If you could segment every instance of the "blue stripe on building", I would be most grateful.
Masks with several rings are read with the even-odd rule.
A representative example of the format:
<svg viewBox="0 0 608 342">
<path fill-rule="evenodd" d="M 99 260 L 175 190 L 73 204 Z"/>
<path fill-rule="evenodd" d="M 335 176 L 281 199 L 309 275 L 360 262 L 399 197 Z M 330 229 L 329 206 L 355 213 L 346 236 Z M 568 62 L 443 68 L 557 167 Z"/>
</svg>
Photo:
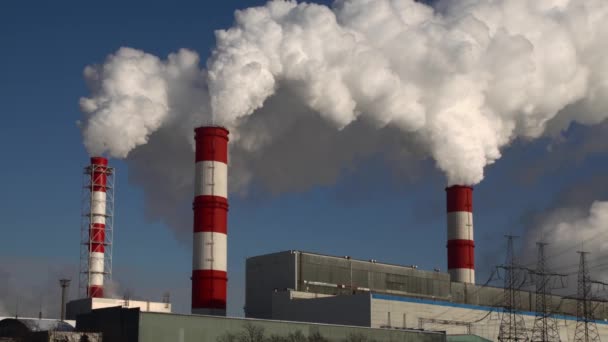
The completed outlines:
<svg viewBox="0 0 608 342">
<path fill-rule="evenodd" d="M 504 312 L 503 308 L 499 307 L 482 306 L 478 305 L 458 303 L 436 300 L 425 299 L 410 297 L 406 297 L 391 295 L 371 293 L 372 299 L 379 299 L 384 300 L 405 302 L 414 303 L 436 305 L 450 307 L 460 308 L 484 311 Z M 552 315 L 552 317 L 563 320 L 567 320 L 576 321 L 578 317 L 566 315 Z M 518 313 L 528 316 L 536 316 L 536 312 L 524 311 L 519 311 Z M 603 320 L 594 320 L 598 324 L 608 325 L 608 322 Z"/>
</svg>

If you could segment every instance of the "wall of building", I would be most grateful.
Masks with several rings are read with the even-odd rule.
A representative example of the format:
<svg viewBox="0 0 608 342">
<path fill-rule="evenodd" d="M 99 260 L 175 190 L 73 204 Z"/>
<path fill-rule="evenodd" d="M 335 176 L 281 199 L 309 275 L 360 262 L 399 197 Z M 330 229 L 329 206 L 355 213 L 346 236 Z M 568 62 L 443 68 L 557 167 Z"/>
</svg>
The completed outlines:
<svg viewBox="0 0 608 342">
<path fill-rule="evenodd" d="M 474 335 L 451 335 L 447 336 L 447 342 L 491 342 L 493 341 Z"/>
<path fill-rule="evenodd" d="M 330 342 L 371 341 L 412 342 L 438 342 L 447 340 L 445 334 L 439 333 L 425 333 L 417 331 L 378 329 L 331 325 L 245 319 L 215 317 L 209 316 L 194 316 L 167 314 L 141 313 L 140 320 L 140 332 L 139 341 L 154 342 L 169 341 L 173 342 L 230 341 L 244 334 L 250 337 L 247 341 L 262 342 L 265 338 L 274 337 L 276 341 L 288 341 L 290 337 L 298 334 L 306 337 L 318 335 Z"/>
<path fill-rule="evenodd" d="M 380 263 L 372 260 L 368 261 L 354 259 L 346 257 L 335 257 L 302 252 L 297 252 L 299 258 L 298 263 L 299 283 L 295 290 L 333 294 L 343 294 L 358 290 L 370 290 L 380 292 L 410 294 L 436 298 L 448 298 L 450 294 L 450 279 L 447 273 L 419 270 L 414 267 L 409 267 Z"/>
<path fill-rule="evenodd" d="M 369 327 L 371 323 L 371 304 L 370 295 L 365 293 L 349 296 L 322 296 L 312 301 L 309 293 L 287 291 L 274 293 L 272 300 L 272 309 L 273 319 L 303 322 L 308 322 L 349 325 Z"/>
<path fill-rule="evenodd" d="M 366 292 L 373 291 L 405 295 L 415 295 L 424 297 L 450 299 L 450 281 L 449 274 L 439 272 L 419 270 L 413 267 L 407 267 L 354 259 L 346 257 L 335 257 L 297 251 L 286 251 L 248 258 L 246 264 L 246 304 L 245 313 L 246 317 L 261 318 L 273 318 L 271 305 L 272 293 L 276 290 L 292 289 L 297 291 L 332 295 L 351 294 L 355 292 Z"/>
<path fill-rule="evenodd" d="M 140 313 L 139 309 L 126 309 L 118 307 L 99 309 L 83 314 L 77 316 L 76 331 L 89 332 L 102 332 L 103 341 L 120 342 L 138 342 L 139 331 Z"/>
<path fill-rule="evenodd" d="M 302 340 L 294 337 L 300 337 L 312 342 L 354 342 L 358 341 L 425 342 L 446 342 L 446 335 L 442 333 L 434 333 L 409 330 L 381 329 L 335 325 L 236 318 L 212 316 L 184 315 L 141 312 L 136 309 L 109 308 L 97 310 L 87 314 L 79 315 L 77 322 L 77 329 L 84 331 L 97 331 L 103 333 L 103 341 L 122 342 L 218 342 L 238 341 L 263 342 L 270 338 L 277 342 Z"/>
<path fill-rule="evenodd" d="M 268 319 L 272 317 L 272 296 L 275 290 L 296 289 L 296 254 L 289 251 L 254 257 L 246 259 L 246 274 L 245 313 L 246 317 L 264 318 Z"/>
<path fill-rule="evenodd" d="M 254 257 L 247 260 L 246 296 L 246 316 L 257 318 L 278 318 L 272 311 L 272 296 L 275 290 L 293 289 L 300 293 L 307 292 L 313 294 L 336 295 L 348 295 L 371 292 L 425 299 L 441 300 L 457 303 L 486 306 L 501 306 L 504 296 L 503 288 L 451 282 L 448 273 L 426 271 L 404 266 L 385 264 L 372 261 L 355 260 L 350 258 L 321 255 L 296 251 L 288 251 Z M 576 315 L 576 300 L 552 295 L 552 302 L 557 313 L 565 315 Z M 536 311 L 536 298 L 534 292 L 526 291 L 517 291 L 520 298 L 519 310 Z M 594 302 L 596 316 L 602 319 L 608 319 L 608 302 Z"/>
<path fill-rule="evenodd" d="M 497 340 L 499 329 L 502 309 L 494 307 L 482 306 L 404 297 L 400 297 L 388 295 L 373 294 L 371 304 L 371 327 L 380 327 L 387 326 L 426 329 L 447 331 L 448 334 L 464 334 L 471 333 L 493 341 Z M 557 315 L 561 339 L 567 341 L 573 338 L 576 321 L 576 317 L 571 316 Z M 534 323 L 535 313 L 527 311 L 522 315 L 527 329 L 531 329 Z M 608 336 L 608 321 L 598 321 L 597 325 L 601 336 Z"/>
<path fill-rule="evenodd" d="M 137 308 L 143 311 L 171 313 L 171 303 L 154 302 L 134 300 L 130 300 L 109 298 L 84 298 L 68 302 L 66 306 L 66 317 L 69 319 L 76 320 L 77 315 L 90 312 L 91 310 L 112 307 Z"/>
</svg>

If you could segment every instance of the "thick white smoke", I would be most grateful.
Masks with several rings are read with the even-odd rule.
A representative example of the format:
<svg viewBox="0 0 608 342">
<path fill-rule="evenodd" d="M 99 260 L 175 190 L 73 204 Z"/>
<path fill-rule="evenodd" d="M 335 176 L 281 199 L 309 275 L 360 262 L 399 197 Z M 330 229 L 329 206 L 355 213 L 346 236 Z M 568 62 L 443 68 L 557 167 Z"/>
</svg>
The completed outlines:
<svg viewBox="0 0 608 342">
<path fill-rule="evenodd" d="M 132 48 L 121 48 L 114 54 L 109 56 L 103 65 L 89 66 L 84 71 L 85 78 L 92 94 L 91 98 L 82 98 L 80 102 L 81 109 L 87 118 L 83 128 L 84 142 L 89 153 L 95 155 L 107 152 L 113 157 L 124 158 L 136 147 L 148 143 L 150 135 L 173 119 L 180 119 L 184 125 L 189 124 L 187 117 L 195 118 L 208 112 L 206 105 L 205 73 L 198 68 L 199 58 L 196 53 L 183 49 L 176 53 L 170 55 L 165 62 L 154 56 Z"/>
<path fill-rule="evenodd" d="M 608 201 L 595 201 L 589 206 L 583 208 L 577 207 L 570 207 L 556 208 L 545 216 L 534 228 L 527 232 L 525 240 L 529 242 L 528 251 L 528 260 L 532 265 L 534 262 L 532 257 L 535 253 L 534 241 L 543 241 L 548 243 L 546 254 L 553 272 L 569 274 L 573 277 L 568 284 L 571 289 L 576 287 L 576 274 L 579 264 L 579 256 L 576 251 L 585 251 L 590 253 L 587 257 L 588 267 L 593 279 L 608 281 L 608 242 L 605 238 L 608 234 Z"/>
<path fill-rule="evenodd" d="M 216 123 L 231 129 L 231 192 L 243 190 L 256 179 L 275 193 L 335 182 L 342 169 L 352 166 L 359 159 L 378 154 L 402 161 L 432 157 L 450 184 L 475 184 L 483 179 L 484 168 L 501 157 L 501 149 L 517 138 L 529 139 L 561 131 L 574 121 L 593 125 L 608 117 L 608 62 L 602 47 L 608 38 L 608 2 L 601 0 L 549 0 L 538 2 L 523 0 L 471 0 L 439 2 L 435 8 L 410 0 L 337 0 L 332 7 L 292 1 L 270 1 L 264 6 L 236 11 L 234 27 L 216 32 L 217 46 L 203 68 L 196 53 L 183 49 L 165 59 L 125 47 L 107 58 L 104 64 L 88 67 L 84 74 L 92 94 L 80 100 L 85 119 L 81 126 L 88 152 L 128 159 L 132 180 L 144 187 L 150 198 L 149 213 L 179 227 L 184 225 L 182 212 L 165 204 L 172 199 L 186 201 L 191 197 L 193 126 Z"/>
<path fill-rule="evenodd" d="M 410 1 L 344 0 L 335 2 L 333 9 L 313 4 L 276 1 L 261 7 L 237 12 L 235 27 L 217 33 L 217 48 L 208 63 L 211 106 L 218 119 L 230 126 L 237 118 L 254 113 L 278 87 L 290 87 L 306 104 L 339 129 L 357 120 L 366 119 L 380 126 L 391 125 L 420 138 L 450 183 L 475 184 L 483 178 L 483 168 L 500 157 L 500 149 L 516 137 L 536 137 L 542 134 L 548 121 L 567 105 L 586 99 L 590 109 L 583 115 L 568 118 L 594 124 L 607 116 L 604 100 L 607 88 L 604 83 L 608 70 L 600 45 L 608 37 L 605 23 L 607 4 L 603 1 L 543 1 L 542 5 L 524 0 L 494 1 L 447 1 L 442 16 L 426 5 Z"/>
<path fill-rule="evenodd" d="M 290 1 L 271 1 L 265 5 L 236 12 L 234 27 L 216 32 L 217 46 L 207 63 L 208 77 L 198 67 L 198 55 L 184 49 L 164 60 L 133 49 L 121 49 L 101 66 L 86 68 L 85 76 L 91 87 L 92 96 L 81 100 L 81 108 L 88 116 L 83 128 L 85 144 L 91 153 L 108 152 L 111 156 L 124 157 L 134 148 L 147 143 L 150 135 L 172 120 L 200 123 L 208 121 L 210 104 L 214 122 L 230 127 L 238 138 L 243 118 L 254 115 L 278 89 L 286 88 L 316 115 L 333 124 L 337 132 L 356 121 L 366 121 L 373 124 L 370 129 L 392 126 L 417 139 L 425 152 L 431 155 L 451 183 L 475 184 L 483 178 L 484 167 L 500 158 L 500 149 L 517 137 L 537 137 L 543 133 L 548 122 L 568 105 L 577 104 L 586 110 L 567 113 L 559 118 L 564 126 L 574 120 L 592 125 L 607 117 L 608 63 L 602 52 L 603 42 L 608 41 L 608 3 L 601 0 L 559 0 L 536 2 L 524 0 L 484 1 L 447 1 L 438 5 L 442 12 L 411 0 L 338 0 L 333 7 Z M 263 148 L 266 137 L 255 142 L 247 140 L 248 148 Z"/>
</svg>

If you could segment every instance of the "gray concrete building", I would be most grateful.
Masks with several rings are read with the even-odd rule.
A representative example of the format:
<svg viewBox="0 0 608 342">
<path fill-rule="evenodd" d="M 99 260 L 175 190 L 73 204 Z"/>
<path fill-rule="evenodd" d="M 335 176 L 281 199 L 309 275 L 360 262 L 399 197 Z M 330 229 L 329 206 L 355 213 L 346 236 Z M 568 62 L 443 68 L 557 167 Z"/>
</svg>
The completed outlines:
<svg viewBox="0 0 608 342">
<path fill-rule="evenodd" d="M 246 301 L 245 312 L 247 317 L 338 324 L 346 324 L 376 328 L 421 329 L 446 331 L 450 334 L 473 334 L 496 341 L 502 312 L 503 288 L 452 282 L 448 273 L 420 270 L 415 266 L 403 266 L 380 263 L 374 260 L 357 260 L 347 257 L 336 257 L 296 251 L 286 251 L 248 258 L 246 264 Z M 563 341 L 573 336 L 576 323 L 576 300 L 553 296 L 552 301 Z M 521 301 L 518 308 L 528 329 L 532 328 L 535 316 L 535 294 L 527 291 L 518 291 Z M 601 301 L 592 304 L 595 309 L 596 323 L 601 334 L 608 337 L 608 306 Z"/>
<path fill-rule="evenodd" d="M 133 309 L 115 307 L 94 310 L 86 314 L 78 315 L 76 330 L 102 332 L 104 341 L 121 342 L 237 342 L 241 341 L 256 342 L 290 342 L 295 341 L 312 342 L 446 342 L 446 336 L 444 332 L 419 331 L 411 329 L 377 329 L 351 326 L 250 319 L 213 316 L 186 315 L 146 312 L 141 311 L 137 308 Z"/>
</svg>

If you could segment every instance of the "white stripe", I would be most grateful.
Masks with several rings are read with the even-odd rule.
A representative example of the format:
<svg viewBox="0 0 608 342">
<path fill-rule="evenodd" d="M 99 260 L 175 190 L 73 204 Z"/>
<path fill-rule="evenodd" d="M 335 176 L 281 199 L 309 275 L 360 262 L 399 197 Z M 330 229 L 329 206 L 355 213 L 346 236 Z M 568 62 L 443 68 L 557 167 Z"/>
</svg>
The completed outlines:
<svg viewBox="0 0 608 342">
<path fill-rule="evenodd" d="M 227 238 L 226 234 L 213 232 L 198 232 L 194 234 L 193 259 L 193 270 L 210 270 L 227 271 Z"/>
<path fill-rule="evenodd" d="M 195 170 L 195 196 L 210 195 L 227 198 L 227 164 L 216 161 L 202 161 L 196 163 Z"/>
<path fill-rule="evenodd" d="M 97 191 L 93 191 L 91 194 L 91 213 L 94 214 L 101 215 L 105 215 L 106 213 L 106 194 L 105 192 Z"/>
<path fill-rule="evenodd" d="M 93 215 L 91 219 L 91 222 L 94 224 L 104 224 L 105 226 L 106 221 L 106 217 L 104 216 L 97 215 Z"/>
<path fill-rule="evenodd" d="M 104 253 L 96 252 L 90 252 L 89 255 L 90 259 L 89 264 L 89 268 L 90 272 L 97 273 L 103 273 L 104 271 Z"/>
<path fill-rule="evenodd" d="M 96 252 L 89 252 L 89 286 L 103 286 L 104 270 L 104 253 Z"/>
<path fill-rule="evenodd" d="M 103 274 L 99 273 L 91 273 L 89 279 L 89 286 L 103 286 Z"/>
<path fill-rule="evenodd" d="M 448 271 L 450 275 L 451 279 L 452 282 L 471 283 L 475 283 L 475 272 L 473 269 L 463 268 L 458 268 L 456 269 L 449 269 Z"/>
<path fill-rule="evenodd" d="M 448 240 L 460 239 L 465 240 L 474 240 L 473 223 L 473 216 L 471 212 L 462 211 L 460 212 L 449 212 L 447 216 L 448 224 Z"/>
</svg>

